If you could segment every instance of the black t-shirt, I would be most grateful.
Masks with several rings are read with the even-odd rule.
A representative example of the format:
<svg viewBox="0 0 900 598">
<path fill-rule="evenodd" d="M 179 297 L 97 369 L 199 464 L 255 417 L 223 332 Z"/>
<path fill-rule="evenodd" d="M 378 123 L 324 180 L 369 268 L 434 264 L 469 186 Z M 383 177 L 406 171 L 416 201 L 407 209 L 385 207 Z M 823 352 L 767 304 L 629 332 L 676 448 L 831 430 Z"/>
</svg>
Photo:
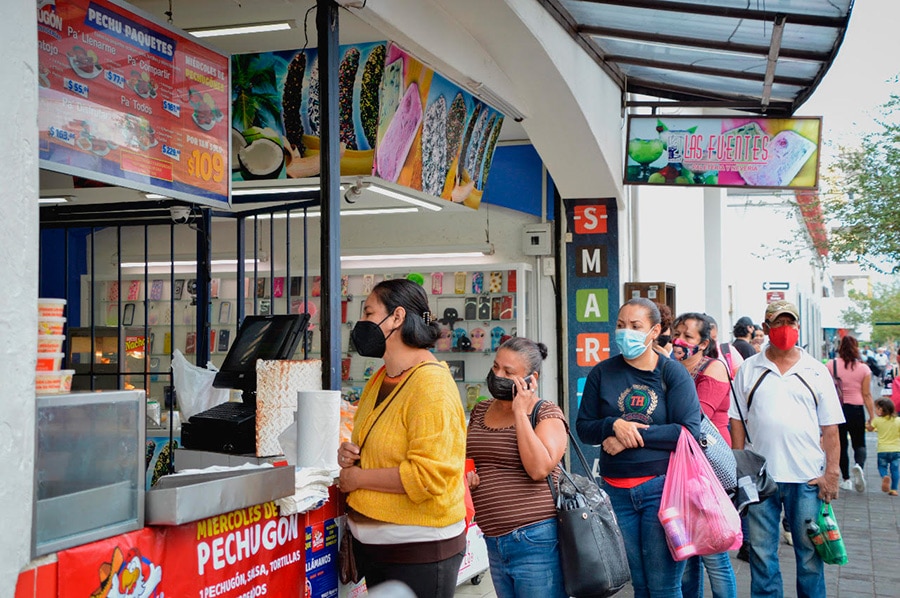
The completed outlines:
<svg viewBox="0 0 900 598">
<path fill-rule="evenodd" d="M 732 343 L 732 345 L 737 351 L 745 360 L 757 353 L 756 349 L 747 341 L 743 339 L 735 339 Z"/>
</svg>

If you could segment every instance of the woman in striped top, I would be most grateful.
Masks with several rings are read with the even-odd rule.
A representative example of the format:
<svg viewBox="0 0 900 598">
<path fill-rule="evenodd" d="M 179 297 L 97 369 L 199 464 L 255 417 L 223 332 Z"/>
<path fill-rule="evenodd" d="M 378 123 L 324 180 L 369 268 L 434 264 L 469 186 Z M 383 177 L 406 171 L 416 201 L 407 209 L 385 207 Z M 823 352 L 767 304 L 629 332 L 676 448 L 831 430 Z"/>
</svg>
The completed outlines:
<svg viewBox="0 0 900 598">
<path fill-rule="evenodd" d="M 476 521 L 485 535 L 493 584 L 498 598 L 565 597 L 557 540 L 556 511 L 546 477 L 555 470 L 565 451 L 567 443 L 566 419 L 559 407 L 548 402 L 541 403 L 535 428 L 531 424 L 531 414 L 539 398 L 535 392 L 542 362 L 547 356 L 547 346 L 525 338 L 513 337 L 499 348 L 486 381 L 493 399 L 477 403 L 471 414 L 467 436 L 467 457 L 475 460 L 476 473 L 469 473 L 468 480 L 476 512 Z"/>
</svg>

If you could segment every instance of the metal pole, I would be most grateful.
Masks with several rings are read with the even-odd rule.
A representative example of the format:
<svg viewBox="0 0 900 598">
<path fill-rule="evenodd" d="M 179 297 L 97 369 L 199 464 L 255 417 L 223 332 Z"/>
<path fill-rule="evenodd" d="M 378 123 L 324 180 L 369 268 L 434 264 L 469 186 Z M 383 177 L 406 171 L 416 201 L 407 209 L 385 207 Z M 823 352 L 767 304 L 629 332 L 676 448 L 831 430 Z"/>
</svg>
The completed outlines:
<svg viewBox="0 0 900 598">
<path fill-rule="evenodd" d="M 321 311 L 323 388 L 327 390 L 340 390 L 340 312 L 340 213 L 339 92 L 339 50 L 338 39 L 339 28 L 338 5 L 332 0 L 317 0 L 317 14 L 316 19 L 319 68 L 319 95 L 321 99 L 321 148 L 320 159 L 321 205 L 320 234 L 322 277 Z"/>
</svg>

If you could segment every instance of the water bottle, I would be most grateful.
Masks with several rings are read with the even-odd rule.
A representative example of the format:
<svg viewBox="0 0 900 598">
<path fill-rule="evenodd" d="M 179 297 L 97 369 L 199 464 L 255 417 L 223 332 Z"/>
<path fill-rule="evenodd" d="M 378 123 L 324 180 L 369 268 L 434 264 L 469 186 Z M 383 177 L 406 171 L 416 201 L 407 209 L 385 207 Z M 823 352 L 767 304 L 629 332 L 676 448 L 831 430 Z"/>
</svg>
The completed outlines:
<svg viewBox="0 0 900 598">
<path fill-rule="evenodd" d="M 691 543 L 685 528 L 683 520 L 677 508 L 671 507 L 662 511 L 659 516 L 672 549 L 674 558 L 679 561 L 684 560 L 692 556 L 696 555 L 697 551 L 694 545 Z"/>
<path fill-rule="evenodd" d="M 822 546 L 825 542 L 825 536 L 817 524 L 810 519 L 806 519 L 806 532 L 810 540 L 814 546 Z"/>
</svg>

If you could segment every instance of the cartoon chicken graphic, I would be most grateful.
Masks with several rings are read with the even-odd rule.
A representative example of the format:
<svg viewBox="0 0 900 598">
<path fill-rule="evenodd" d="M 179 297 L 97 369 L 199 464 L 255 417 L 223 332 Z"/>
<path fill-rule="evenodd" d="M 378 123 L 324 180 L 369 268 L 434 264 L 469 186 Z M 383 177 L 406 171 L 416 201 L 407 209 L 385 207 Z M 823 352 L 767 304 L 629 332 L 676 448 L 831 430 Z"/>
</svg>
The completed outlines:
<svg viewBox="0 0 900 598">
<path fill-rule="evenodd" d="M 159 595 L 155 590 L 162 580 L 162 568 L 141 555 L 139 549 L 135 547 L 130 548 L 124 555 L 119 547 L 115 547 L 110 562 L 104 563 L 99 567 L 100 581 L 100 586 L 91 594 L 91 598 L 153 598 Z"/>
</svg>

